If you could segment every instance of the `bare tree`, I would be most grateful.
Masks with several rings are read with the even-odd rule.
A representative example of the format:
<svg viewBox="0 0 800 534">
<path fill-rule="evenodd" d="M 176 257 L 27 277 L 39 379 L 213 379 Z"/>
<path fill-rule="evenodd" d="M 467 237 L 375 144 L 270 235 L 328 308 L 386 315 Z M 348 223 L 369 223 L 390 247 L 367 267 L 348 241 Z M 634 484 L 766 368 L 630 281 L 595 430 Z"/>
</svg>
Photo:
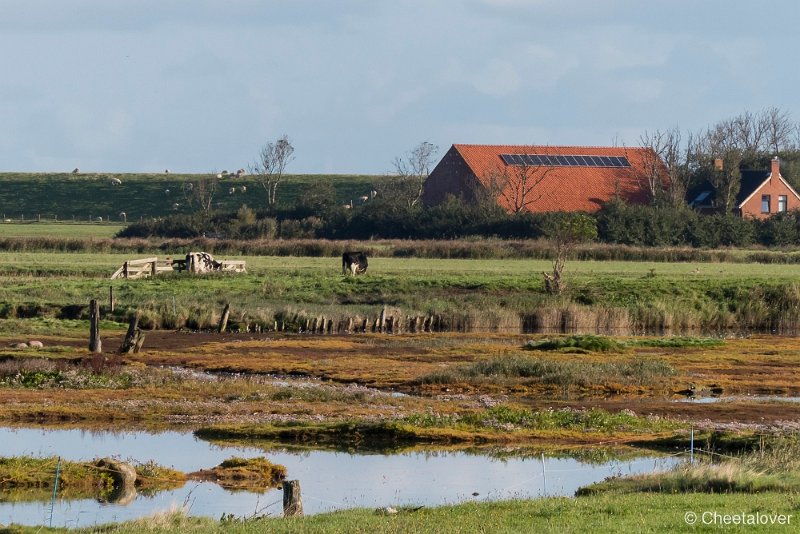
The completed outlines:
<svg viewBox="0 0 800 534">
<path fill-rule="evenodd" d="M 500 165 L 490 170 L 484 178 L 488 188 L 494 198 L 503 200 L 513 213 L 519 213 L 526 210 L 543 196 L 538 187 L 554 169 L 554 167 L 540 164 L 535 164 L 529 159 L 523 156 L 517 160 L 518 162 L 507 165 Z"/>
<path fill-rule="evenodd" d="M 689 133 L 685 145 L 680 130 L 676 127 L 664 131 L 658 130 L 652 133 L 646 131 L 640 138 L 641 145 L 652 149 L 652 153 L 646 156 L 645 166 L 646 170 L 644 178 L 653 203 L 665 192 L 667 198 L 672 205 L 678 206 L 685 202 L 685 197 L 691 175 L 690 168 L 691 155 L 694 147 L 694 137 Z M 666 167 L 666 176 L 663 175 Z"/>
<path fill-rule="evenodd" d="M 285 134 L 274 142 L 270 142 L 263 146 L 256 161 L 248 168 L 254 179 L 265 189 L 268 208 L 274 208 L 276 203 L 278 185 L 284 180 L 284 172 L 287 166 L 293 159 L 294 146 Z"/>
<path fill-rule="evenodd" d="M 213 200 L 218 187 L 219 179 L 216 172 L 193 181 L 185 182 L 182 186 L 182 190 L 185 202 L 192 209 L 197 209 L 207 214 L 211 211 Z"/>
<path fill-rule="evenodd" d="M 563 213 L 551 219 L 545 234 L 552 240 L 556 247 L 556 254 L 553 260 L 553 274 L 543 272 L 545 289 L 548 293 L 556 295 L 562 293 L 567 286 L 563 278 L 563 271 L 569 256 L 578 244 L 595 239 L 598 234 L 595 219 L 587 214 L 577 213 Z"/>
<path fill-rule="evenodd" d="M 797 127 L 792 121 L 788 112 L 776 107 L 765 109 L 762 113 L 765 122 L 766 136 L 766 144 L 771 152 L 771 156 L 779 155 L 782 151 L 790 149 L 793 141 L 792 136 Z"/>
<path fill-rule="evenodd" d="M 427 141 L 423 141 L 411 150 L 403 157 L 396 157 L 392 164 L 395 172 L 393 176 L 388 177 L 375 185 L 376 191 L 385 200 L 392 199 L 409 207 L 417 205 L 421 199 L 425 182 L 433 167 L 439 147 Z"/>
</svg>

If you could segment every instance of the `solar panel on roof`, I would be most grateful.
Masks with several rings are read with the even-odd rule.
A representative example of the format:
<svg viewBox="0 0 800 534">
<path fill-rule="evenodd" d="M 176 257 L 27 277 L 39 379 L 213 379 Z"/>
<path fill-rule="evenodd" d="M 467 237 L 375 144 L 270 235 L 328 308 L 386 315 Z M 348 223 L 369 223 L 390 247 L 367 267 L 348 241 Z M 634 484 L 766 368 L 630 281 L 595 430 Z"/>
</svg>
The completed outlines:
<svg viewBox="0 0 800 534">
<path fill-rule="evenodd" d="M 547 166 L 556 167 L 560 166 L 579 167 L 606 167 L 610 168 L 631 167 L 630 163 L 626 157 L 618 156 L 576 155 L 555 155 L 533 154 L 502 154 L 500 157 L 506 165 L 533 166 Z"/>
</svg>

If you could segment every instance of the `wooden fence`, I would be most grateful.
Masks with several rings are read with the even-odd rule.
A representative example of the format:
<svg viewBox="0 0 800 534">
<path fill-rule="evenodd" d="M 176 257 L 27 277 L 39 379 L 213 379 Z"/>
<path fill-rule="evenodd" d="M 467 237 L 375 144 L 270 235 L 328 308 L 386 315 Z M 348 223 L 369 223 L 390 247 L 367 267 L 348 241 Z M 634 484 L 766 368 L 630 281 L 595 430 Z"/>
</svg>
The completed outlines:
<svg viewBox="0 0 800 534">
<path fill-rule="evenodd" d="M 160 273 L 187 270 L 186 261 L 184 258 L 176 259 L 172 259 L 168 257 L 160 260 L 156 257 L 124 261 L 126 262 L 111 276 L 111 279 L 135 279 L 153 277 Z M 246 262 L 243 260 L 222 260 L 219 271 L 230 272 L 246 272 Z"/>
</svg>

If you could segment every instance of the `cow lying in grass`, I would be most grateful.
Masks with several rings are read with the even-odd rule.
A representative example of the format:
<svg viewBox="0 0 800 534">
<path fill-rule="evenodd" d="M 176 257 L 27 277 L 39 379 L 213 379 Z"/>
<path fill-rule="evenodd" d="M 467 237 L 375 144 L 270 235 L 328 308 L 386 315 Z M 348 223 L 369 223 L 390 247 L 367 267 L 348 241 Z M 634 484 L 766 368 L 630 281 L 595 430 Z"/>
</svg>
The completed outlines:
<svg viewBox="0 0 800 534">
<path fill-rule="evenodd" d="M 365 252 L 345 252 L 342 256 L 342 274 L 345 275 L 349 273 L 353 276 L 366 273 L 368 266 L 368 262 Z"/>
</svg>

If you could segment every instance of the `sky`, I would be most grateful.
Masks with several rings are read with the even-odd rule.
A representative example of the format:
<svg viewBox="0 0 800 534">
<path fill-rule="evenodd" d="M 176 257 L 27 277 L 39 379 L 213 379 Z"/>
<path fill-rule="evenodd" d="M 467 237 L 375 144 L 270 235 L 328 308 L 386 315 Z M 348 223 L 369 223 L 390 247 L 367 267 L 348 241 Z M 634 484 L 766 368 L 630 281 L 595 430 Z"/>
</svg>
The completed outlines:
<svg viewBox="0 0 800 534">
<path fill-rule="evenodd" d="M 393 171 L 392 162 L 425 140 L 438 146 L 441 156 L 451 144 L 638 145 L 643 132 L 674 127 L 693 132 L 744 112 L 779 107 L 800 121 L 800 70 L 796 66 L 800 1 L 781 0 L 433 0 L 0 0 L 0 172 L 65 172 L 77 167 L 83 172 L 215 172 L 249 167 L 263 145 L 287 134 L 296 150 L 287 172 L 383 174 Z"/>
</svg>

